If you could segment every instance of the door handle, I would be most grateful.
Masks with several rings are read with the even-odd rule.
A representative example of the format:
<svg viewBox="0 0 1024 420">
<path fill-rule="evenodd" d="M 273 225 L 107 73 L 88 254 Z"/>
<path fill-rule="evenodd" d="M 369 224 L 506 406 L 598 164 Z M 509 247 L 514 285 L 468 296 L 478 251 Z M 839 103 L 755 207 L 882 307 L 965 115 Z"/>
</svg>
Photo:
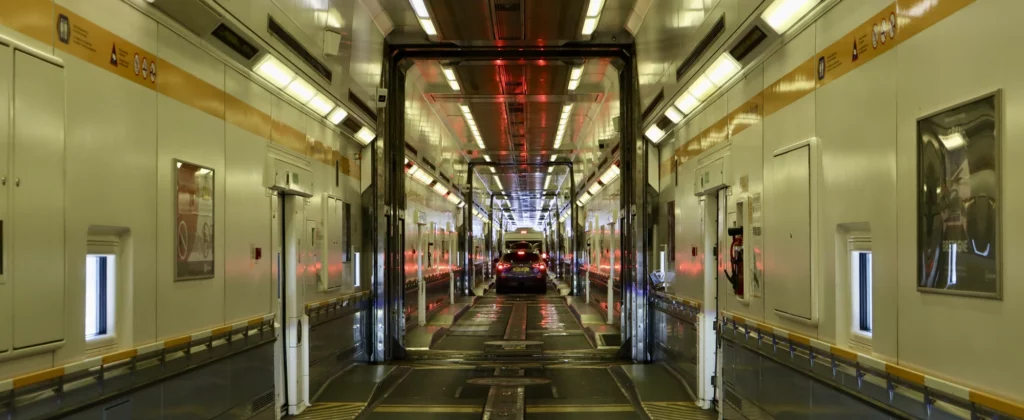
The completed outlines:
<svg viewBox="0 0 1024 420">
<path fill-rule="evenodd" d="M 302 320 L 298 318 L 297 323 L 297 339 L 296 344 L 301 346 L 303 335 Z"/>
</svg>

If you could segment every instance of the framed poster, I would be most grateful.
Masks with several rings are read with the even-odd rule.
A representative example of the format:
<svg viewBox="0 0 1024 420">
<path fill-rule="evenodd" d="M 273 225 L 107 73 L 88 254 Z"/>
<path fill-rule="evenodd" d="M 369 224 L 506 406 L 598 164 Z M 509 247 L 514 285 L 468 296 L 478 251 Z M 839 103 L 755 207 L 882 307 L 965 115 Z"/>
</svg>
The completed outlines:
<svg viewBox="0 0 1024 420">
<path fill-rule="evenodd" d="M 998 91 L 945 109 L 919 119 L 917 123 L 917 222 L 918 226 L 917 257 L 918 272 L 917 287 L 919 291 L 1002 299 L 999 232 L 1001 187 L 1000 172 L 1000 95 Z"/>
<path fill-rule="evenodd" d="M 214 250 L 214 210 L 215 206 L 214 197 L 215 175 L 213 169 L 175 159 L 175 281 L 206 279 L 214 276 L 215 259 Z"/>
</svg>

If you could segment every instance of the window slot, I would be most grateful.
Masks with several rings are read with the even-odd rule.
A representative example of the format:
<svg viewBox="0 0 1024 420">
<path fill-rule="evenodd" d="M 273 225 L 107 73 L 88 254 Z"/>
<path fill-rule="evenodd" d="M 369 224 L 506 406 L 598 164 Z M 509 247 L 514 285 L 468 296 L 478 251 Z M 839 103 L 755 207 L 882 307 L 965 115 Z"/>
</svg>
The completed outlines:
<svg viewBox="0 0 1024 420">
<path fill-rule="evenodd" d="M 91 341 L 109 336 L 114 333 L 113 321 L 114 315 L 113 310 L 116 266 L 115 261 L 115 256 L 111 254 L 88 254 L 86 258 L 86 295 L 85 318 L 85 333 L 87 341 Z"/>
</svg>

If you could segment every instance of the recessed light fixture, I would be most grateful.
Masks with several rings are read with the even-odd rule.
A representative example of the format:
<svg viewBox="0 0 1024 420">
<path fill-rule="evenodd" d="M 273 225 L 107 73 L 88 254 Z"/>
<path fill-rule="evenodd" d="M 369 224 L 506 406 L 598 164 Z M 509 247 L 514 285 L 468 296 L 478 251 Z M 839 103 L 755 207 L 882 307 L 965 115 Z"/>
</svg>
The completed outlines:
<svg viewBox="0 0 1024 420">
<path fill-rule="evenodd" d="M 821 0 L 775 0 L 771 5 L 770 4 L 760 16 L 776 33 L 782 34 L 792 27 L 796 22 L 810 11 Z"/>
</svg>

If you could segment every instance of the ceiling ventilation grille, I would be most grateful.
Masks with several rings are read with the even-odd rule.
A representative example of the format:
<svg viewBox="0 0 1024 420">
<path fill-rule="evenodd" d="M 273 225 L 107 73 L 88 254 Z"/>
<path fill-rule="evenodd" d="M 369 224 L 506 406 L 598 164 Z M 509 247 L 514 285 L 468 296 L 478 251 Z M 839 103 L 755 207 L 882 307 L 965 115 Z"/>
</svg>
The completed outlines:
<svg viewBox="0 0 1024 420">
<path fill-rule="evenodd" d="M 522 3 L 518 0 L 506 0 L 494 2 L 494 23 L 495 39 L 504 41 L 525 39 L 522 10 Z"/>
<path fill-rule="evenodd" d="M 650 115 L 654 112 L 664 99 L 664 89 L 661 89 L 658 93 L 647 106 L 642 113 L 640 121 L 643 122 L 647 120 Z"/>
<path fill-rule="evenodd" d="M 296 39 L 271 17 L 268 16 L 268 32 L 279 40 L 290 50 L 316 72 L 329 82 L 332 81 L 333 73 L 327 66 L 317 59 Z"/>
<path fill-rule="evenodd" d="M 695 47 L 692 51 L 676 70 L 677 81 L 689 70 L 696 64 L 703 54 L 707 51 L 717 38 L 721 35 L 725 28 L 724 16 L 719 18 L 708 32 Z"/>
<path fill-rule="evenodd" d="M 730 50 L 730 54 L 736 61 L 742 61 L 767 38 L 767 34 L 760 27 L 755 25 L 751 30 L 747 32 L 737 44 L 737 45 Z"/>
<path fill-rule="evenodd" d="M 366 114 L 371 119 L 372 123 L 375 123 L 377 119 L 377 115 L 369 105 L 361 98 L 357 95 L 350 89 L 348 92 L 348 98 L 350 102 Z"/>
</svg>

